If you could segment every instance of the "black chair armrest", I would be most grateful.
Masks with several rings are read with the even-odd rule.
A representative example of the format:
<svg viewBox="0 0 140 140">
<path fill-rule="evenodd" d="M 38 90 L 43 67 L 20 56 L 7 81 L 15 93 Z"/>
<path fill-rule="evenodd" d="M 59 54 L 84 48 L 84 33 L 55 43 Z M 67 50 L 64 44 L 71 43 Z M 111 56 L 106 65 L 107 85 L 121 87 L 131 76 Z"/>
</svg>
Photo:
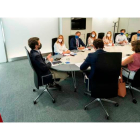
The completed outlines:
<svg viewBox="0 0 140 140">
<path fill-rule="evenodd" d="M 51 76 L 49 75 L 54 75 L 52 72 L 51 74 L 45 75 L 41 77 L 42 81 L 42 85 L 44 86 L 44 82 L 43 78 L 46 77 Z"/>
</svg>

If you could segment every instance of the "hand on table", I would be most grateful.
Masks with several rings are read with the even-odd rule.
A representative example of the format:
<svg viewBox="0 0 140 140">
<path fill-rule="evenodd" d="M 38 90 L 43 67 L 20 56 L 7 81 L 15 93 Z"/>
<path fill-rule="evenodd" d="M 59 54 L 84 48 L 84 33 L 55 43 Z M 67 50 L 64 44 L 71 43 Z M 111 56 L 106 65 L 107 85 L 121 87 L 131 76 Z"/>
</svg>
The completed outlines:
<svg viewBox="0 0 140 140">
<path fill-rule="evenodd" d="M 86 48 L 82 46 L 82 47 L 77 48 L 80 49 L 81 49 L 81 50 Z"/>
<path fill-rule="evenodd" d="M 51 62 L 53 62 L 53 58 L 49 58 L 47 59 Z"/>
<path fill-rule="evenodd" d="M 49 57 L 50 59 L 52 55 L 50 54 L 45 58 L 49 60 Z"/>
<path fill-rule="evenodd" d="M 119 44 L 123 44 L 123 41 L 120 41 Z"/>
</svg>

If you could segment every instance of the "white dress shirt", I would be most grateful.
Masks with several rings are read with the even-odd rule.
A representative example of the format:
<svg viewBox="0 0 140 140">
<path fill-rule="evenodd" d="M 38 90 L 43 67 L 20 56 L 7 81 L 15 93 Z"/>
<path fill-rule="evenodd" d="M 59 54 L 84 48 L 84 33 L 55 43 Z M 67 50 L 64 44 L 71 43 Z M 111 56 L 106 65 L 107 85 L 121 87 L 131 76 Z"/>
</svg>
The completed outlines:
<svg viewBox="0 0 140 140">
<path fill-rule="evenodd" d="M 116 36 L 115 42 L 118 43 L 125 40 L 126 41 L 128 42 L 126 36 L 127 35 L 123 35 L 119 34 Z"/>
<path fill-rule="evenodd" d="M 54 52 L 57 53 L 62 54 L 64 52 L 62 51 L 67 51 L 68 50 L 65 45 L 64 43 L 61 47 L 60 43 L 57 43 L 57 41 L 54 45 Z"/>
</svg>

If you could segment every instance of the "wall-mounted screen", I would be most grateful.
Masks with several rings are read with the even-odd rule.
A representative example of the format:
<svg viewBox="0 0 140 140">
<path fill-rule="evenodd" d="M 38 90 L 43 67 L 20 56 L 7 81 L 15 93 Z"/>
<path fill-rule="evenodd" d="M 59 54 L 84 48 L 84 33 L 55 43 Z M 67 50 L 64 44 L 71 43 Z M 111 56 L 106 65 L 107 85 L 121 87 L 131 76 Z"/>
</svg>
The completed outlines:
<svg viewBox="0 0 140 140">
<path fill-rule="evenodd" d="M 71 18 L 71 30 L 82 30 L 86 29 L 86 18 Z"/>
</svg>

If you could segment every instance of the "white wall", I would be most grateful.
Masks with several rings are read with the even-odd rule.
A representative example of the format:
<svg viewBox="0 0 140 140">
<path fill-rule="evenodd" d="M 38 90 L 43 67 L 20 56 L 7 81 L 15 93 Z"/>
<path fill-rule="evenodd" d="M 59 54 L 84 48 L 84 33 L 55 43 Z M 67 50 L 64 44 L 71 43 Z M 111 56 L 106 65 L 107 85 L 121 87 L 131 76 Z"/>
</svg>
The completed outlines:
<svg viewBox="0 0 140 140">
<path fill-rule="evenodd" d="M 1 20 L 0 18 L 0 63 L 6 62 L 6 56 L 4 46 L 3 38 L 2 33 Z"/>
<path fill-rule="evenodd" d="M 61 33 L 64 37 L 66 47 L 69 48 L 68 41 L 69 34 L 70 35 L 75 35 L 75 33 L 77 30 L 71 30 L 71 18 L 60 18 L 59 22 L 60 24 L 59 25 L 60 31 L 60 35 Z M 92 18 L 86 18 L 86 30 L 79 30 L 81 32 L 81 36 L 79 37 L 84 41 L 82 42 L 86 43 L 86 37 L 87 33 L 91 32 L 92 28 Z"/>
<path fill-rule="evenodd" d="M 130 34 L 132 32 L 138 32 L 136 31 L 140 30 L 140 18 L 120 18 L 119 26 L 119 30 L 122 29 L 126 29 L 126 32 Z"/>
<path fill-rule="evenodd" d="M 42 47 L 41 52 L 43 53 L 52 52 L 51 46 L 52 38 L 57 37 L 58 35 L 58 18 L 2 18 L 4 29 L 6 42 L 8 57 L 9 59 L 12 58 L 24 56 L 26 56 L 26 52 L 25 51 L 24 46 L 28 46 L 28 39 L 32 37 L 39 37 L 42 44 Z"/>
<path fill-rule="evenodd" d="M 118 21 L 118 17 L 113 18 L 109 17 L 111 18 L 103 18 L 99 17 L 101 18 L 92 18 L 92 29 L 94 32 L 95 30 L 97 34 L 100 32 L 104 32 L 105 34 L 109 31 L 112 31 L 112 34 L 114 30 L 113 25 L 114 27 L 113 21 L 116 22 Z M 115 31 L 116 33 L 117 31 L 117 27 Z"/>
</svg>

